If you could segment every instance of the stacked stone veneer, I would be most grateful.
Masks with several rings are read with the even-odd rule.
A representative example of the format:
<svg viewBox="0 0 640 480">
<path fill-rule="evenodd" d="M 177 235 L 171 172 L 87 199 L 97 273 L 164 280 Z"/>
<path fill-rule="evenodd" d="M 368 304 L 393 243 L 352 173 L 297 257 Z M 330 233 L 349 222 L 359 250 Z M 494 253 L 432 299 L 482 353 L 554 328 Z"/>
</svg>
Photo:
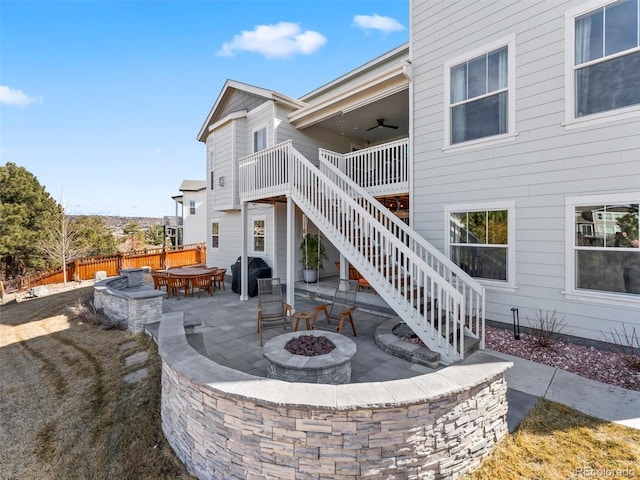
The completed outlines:
<svg viewBox="0 0 640 480">
<path fill-rule="evenodd" d="M 145 324 L 154 321 L 158 321 L 162 315 L 162 299 L 165 294 L 158 290 L 142 288 L 144 283 L 144 269 L 123 269 L 120 276 L 106 279 L 94 284 L 94 307 L 104 313 L 113 323 L 125 323 L 133 333 L 143 332 Z"/>
<path fill-rule="evenodd" d="M 465 361 L 433 373 L 397 381 L 340 385 L 292 383 L 252 376 L 217 364 L 200 355 L 189 346 L 184 333 L 181 313 L 164 315 L 158 334 L 158 345 L 163 364 L 162 389 L 162 422 L 165 436 L 189 471 L 200 479 L 292 479 L 423 478 L 427 479 L 456 478 L 475 469 L 507 432 L 506 416 L 507 410 L 505 372 L 512 364 L 484 353 L 477 353 Z"/>
</svg>

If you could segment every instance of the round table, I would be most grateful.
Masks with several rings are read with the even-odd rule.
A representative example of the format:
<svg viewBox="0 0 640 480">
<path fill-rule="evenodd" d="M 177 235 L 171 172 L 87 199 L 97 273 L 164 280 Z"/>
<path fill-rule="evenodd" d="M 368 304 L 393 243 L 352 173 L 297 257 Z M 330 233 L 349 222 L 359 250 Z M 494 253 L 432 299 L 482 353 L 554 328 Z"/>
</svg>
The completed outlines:
<svg viewBox="0 0 640 480">
<path fill-rule="evenodd" d="M 167 273 L 174 276 L 188 276 L 190 277 L 192 276 L 203 275 L 211 272 L 207 268 L 201 267 L 184 267 L 182 268 L 173 268 L 166 270 L 166 274 Z"/>
</svg>

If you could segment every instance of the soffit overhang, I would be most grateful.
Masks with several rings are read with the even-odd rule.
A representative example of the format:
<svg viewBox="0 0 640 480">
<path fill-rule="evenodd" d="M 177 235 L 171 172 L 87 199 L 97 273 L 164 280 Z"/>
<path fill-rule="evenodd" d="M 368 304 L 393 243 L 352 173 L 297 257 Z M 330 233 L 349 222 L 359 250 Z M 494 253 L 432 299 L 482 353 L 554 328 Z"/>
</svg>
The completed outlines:
<svg viewBox="0 0 640 480">
<path fill-rule="evenodd" d="M 333 96 L 325 97 L 322 101 L 299 108 L 288 115 L 289 122 L 298 129 L 305 128 L 337 115 L 348 112 L 408 88 L 410 80 L 410 64 L 403 62 L 397 65 L 361 82 L 350 85 L 342 89 L 337 90 Z"/>
</svg>

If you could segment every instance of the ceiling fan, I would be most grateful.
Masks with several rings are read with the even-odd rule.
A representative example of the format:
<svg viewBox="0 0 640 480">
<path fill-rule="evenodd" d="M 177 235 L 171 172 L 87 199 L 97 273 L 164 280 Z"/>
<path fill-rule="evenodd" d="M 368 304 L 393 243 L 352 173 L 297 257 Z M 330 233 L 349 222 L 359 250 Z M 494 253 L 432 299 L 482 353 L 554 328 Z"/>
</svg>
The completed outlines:
<svg viewBox="0 0 640 480">
<path fill-rule="evenodd" d="M 384 123 L 384 119 L 381 118 L 376 120 L 378 124 L 365 130 L 368 131 L 378 128 L 386 128 L 397 129 L 400 127 L 393 125 L 389 125 Z"/>
</svg>

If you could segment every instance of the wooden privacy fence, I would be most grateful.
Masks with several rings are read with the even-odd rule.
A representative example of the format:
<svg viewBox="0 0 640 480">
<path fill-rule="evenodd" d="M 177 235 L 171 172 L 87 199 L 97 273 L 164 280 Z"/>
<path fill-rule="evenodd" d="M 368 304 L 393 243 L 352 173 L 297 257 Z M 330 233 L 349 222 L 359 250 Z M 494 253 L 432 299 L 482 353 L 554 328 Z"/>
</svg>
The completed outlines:
<svg viewBox="0 0 640 480">
<path fill-rule="evenodd" d="M 138 251 L 120 253 L 112 255 L 81 258 L 67 262 L 66 268 L 67 272 L 67 281 L 75 281 L 93 279 L 97 271 L 105 271 L 107 276 L 117 276 L 121 269 L 149 267 L 151 271 L 161 270 L 169 268 L 202 264 L 206 264 L 206 247 L 204 243 L 170 247 L 150 248 Z M 47 270 L 31 275 L 16 278 L 15 280 L 5 281 L 4 286 L 5 290 L 24 290 L 40 285 L 63 283 L 63 270 L 60 268 Z"/>
</svg>

